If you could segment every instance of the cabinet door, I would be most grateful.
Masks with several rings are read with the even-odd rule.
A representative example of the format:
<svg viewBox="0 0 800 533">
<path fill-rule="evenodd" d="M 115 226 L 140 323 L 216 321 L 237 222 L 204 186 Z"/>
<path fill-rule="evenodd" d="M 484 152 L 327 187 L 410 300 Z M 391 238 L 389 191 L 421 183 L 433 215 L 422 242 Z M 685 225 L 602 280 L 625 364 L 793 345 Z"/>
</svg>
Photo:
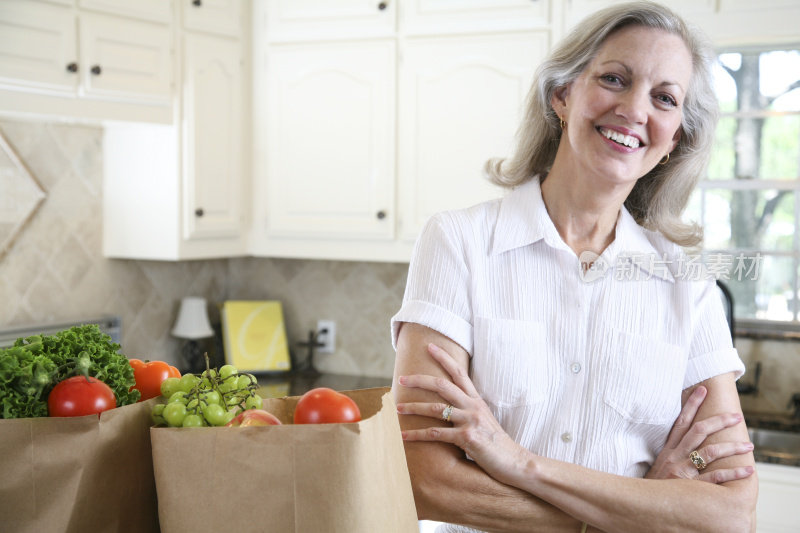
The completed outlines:
<svg viewBox="0 0 800 533">
<path fill-rule="evenodd" d="M 797 43 L 800 38 L 800 0 L 764 0 L 757 2 L 742 0 L 719 0 L 718 11 L 712 19 L 695 20 L 711 37 L 718 46 L 729 46 L 764 45 L 768 44 L 783 45 L 787 43 Z"/>
<path fill-rule="evenodd" d="M 395 16 L 397 0 L 270 0 L 265 7 L 266 37 L 272 41 L 315 40 L 335 38 L 348 39 L 366 37 L 391 37 L 395 30 Z"/>
<path fill-rule="evenodd" d="M 75 15 L 70 7 L 60 6 L 24 0 L 2 0 L 0 4 L 0 81 L 3 85 L 21 86 L 51 91 L 75 93 L 78 84 L 79 76 L 76 70 L 69 70 L 68 66 L 73 63 L 74 69 L 78 69 L 77 41 Z"/>
<path fill-rule="evenodd" d="M 184 39 L 183 118 L 184 174 L 184 238 L 196 239 L 235 236 L 241 234 L 241 200 L 243 177 L 242 118 L 243 81 L 241 51 L 237 41 L 211 36 L 187 33 Z"/>
<path fill-rule="evenodd" d="M 171 22 L 172 17 L 172 2 L 169 0 L 137 0 L 132 2 L 131 0 L 79 0 L 79 7 L 83 9 L 90 9 L 114 15 L 122 15 L 165 23 Z"/>
<path fill-rule="evenodd" d="M 400 31 L 406 35 L 443 34 L 461 32 L 488 31 L 502 31 L 516 29 L 542 28 L 550 25 L 549 2 L 542 0 L 417 0 L 404 5 L 400 13 Z"/>
<path fill-rule="evenodd" d="M 628 0 L 570 0 L 564 7 L 564 33 L 568 32 L 575 25 L 589 15 L 612 4 L 622 3 Z M 709 20 L 715 9 L 716 0 L 673 0 L 669 2 L 661 2 L 689 20 L 693 20 L 701 26 Z"/>
<path fill-rule="evenodd" d="M 115 99 L 156 100 L 160 102 L 169 101 L 172 95 L 172 49 L 170 29 L 166 26 L 116 17 L 83 12 L 80 17 L 81 64 L 80 70 L 84 94 L 88 96 Z"/>
<path fill-rule="evenodd" d="M 217 33 L 236 37 L 240 36 L 242 29 L 241 19 L 242 13 L 242 0 L 178 0 L 182 3 L 184 28 L 188 29 L 212 33 Z"/>
<path fill-rule="evenodd" d="M 293 236 L 392 239 L 393 233 L 394 209 L 393 178 L 394 174 L 395 46 L 393 41 L 330 43 L 323 46 L 305 45 L 289 45 L 272 48 L 267 58 L 267 117 L 267 134 L 264 148 L 268 196 L 268 233 L 272 236 Z"/>
<path fill-rule="evenodd" d="M 523 105 L 535 69 L 546 51 L 547 33 L 540 32 L 436 39 L 408 39 L 400 69 L 398 179 L 402 218 L 399 225 L 402 239 L 414 240 L 426 220 L 437 211 L 465 207 L 502 195 L 502 191 L 483 177 L 483 165 L 488 158 L 511 155 L 515 133 L 523 113 Z"/>
</svg>

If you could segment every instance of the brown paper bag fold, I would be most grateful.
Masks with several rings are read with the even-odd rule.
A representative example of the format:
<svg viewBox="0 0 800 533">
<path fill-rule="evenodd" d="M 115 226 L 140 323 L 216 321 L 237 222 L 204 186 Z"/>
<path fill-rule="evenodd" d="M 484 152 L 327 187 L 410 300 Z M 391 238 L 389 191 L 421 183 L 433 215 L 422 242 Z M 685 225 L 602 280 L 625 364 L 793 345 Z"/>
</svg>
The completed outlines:
<svg viewBox="0 0 800 533">
<path fill-rule="evenodd" d="M 269 532 L 391 533 L 419 531 L 416 514 L 395 405 L 388 387 L 344 392 L 358 403 L 363 421 L 351 424 L 290 425 L 298 397 L 265 400 L 264 408 L 277 416 L 286 425 L 242 428 L 151 428 L 151 435 L 161 528 L 164 533 L 208 531 Z"/>
<path fill-rule="evenodd" d="M 150 414 L 155 399 L 110 410 L 96 416 L 61 418 L 33 418 L 0 420 L 0 531 L 23 533 L 47 533 L 158 532 L 157 507 L 149 431 L 151 424 Z"/>
</svg>

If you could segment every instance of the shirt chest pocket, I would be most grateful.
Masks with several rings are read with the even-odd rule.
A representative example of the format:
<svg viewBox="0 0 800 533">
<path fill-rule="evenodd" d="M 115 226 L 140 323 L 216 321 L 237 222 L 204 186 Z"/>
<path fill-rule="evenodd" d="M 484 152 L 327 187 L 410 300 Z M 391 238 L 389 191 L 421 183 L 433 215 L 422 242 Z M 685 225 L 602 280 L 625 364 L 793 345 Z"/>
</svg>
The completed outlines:
<svg viewBox="0 0 800 533">
<path fill-rule="evenodd" d="M 491 319 L 476 317 L 474 327 L 474 351 L 471 364 L 473 382 L 484 400 L 498 407 L 512 407 L 539 402 L 546 397 L 548 384 L 546 331 L 544 325 L 539 322 L 498 319 Z"/>
<path fill-rule="evenodd" d="M 626 419 L 635 423 L 671 425 L 681 410 L 681 395 L 687 363 L 687 356 L 684 350 L 678 346 L 631 334 L 617 330 L 611 329 L 606 331 L 599 347 L 605 361 L 604 365 L 608 372 L 605 382 L 604 402 Z"/>
</svg>

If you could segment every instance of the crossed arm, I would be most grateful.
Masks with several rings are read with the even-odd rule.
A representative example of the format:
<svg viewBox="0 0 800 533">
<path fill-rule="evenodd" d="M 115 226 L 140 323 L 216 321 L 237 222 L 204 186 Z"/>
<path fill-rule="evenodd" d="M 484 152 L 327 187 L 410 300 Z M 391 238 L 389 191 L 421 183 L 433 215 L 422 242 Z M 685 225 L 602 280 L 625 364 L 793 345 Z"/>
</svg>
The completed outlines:
<svg viewBox="0 0 800 533">
<path fill-rule="evenodd" d="M 534 455 L 513 442 L 496 422 L 468 379 L 469 356 L 461 347 L 443 335 L 422 326 L 408 323 L 400 329 L 393 387 L 406 443 L 406 452 L 419 518 L 458 523 L 488 531 L 578 531 L 583 521 L 602 531 L 641 531 L 645 523 L 648 530 L 679 531 L 755 531 L 756 480 L 753 457 L 745 445 L 748 440 L 731 374 L 710 379 L 697 391 L 684 391 L 684 408 L 662 452 L 645 479 L 628 478 Z M 698 447 L 710 463 L 700 482 L 688 461 L 689 451 Z M 438 418 L 447 403 L 457 407 L 452 426 Z M 474 462 L 465 458 L 466 451 Z"/>
</svg>

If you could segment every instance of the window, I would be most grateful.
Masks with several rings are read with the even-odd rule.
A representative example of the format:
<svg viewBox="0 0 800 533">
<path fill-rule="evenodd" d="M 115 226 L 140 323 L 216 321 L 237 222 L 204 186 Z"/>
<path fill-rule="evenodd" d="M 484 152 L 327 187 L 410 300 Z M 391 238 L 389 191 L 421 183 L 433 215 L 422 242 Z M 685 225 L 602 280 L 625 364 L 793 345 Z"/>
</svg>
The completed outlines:
<svg viewBox="0 0 800 533">
<path fill-rule="evenodd" d="M 721 52 L 715 75 L 717 92 L 722 113 L 717 132 L 717 139 L 706 179 L 701 182 L 690 203 L 687 217 L 700 221 L 706 231 L 701 253 L 706 264 L 723 263 L 726 267 L 718 277 L 727 284 L 734 298 L 736 318 L 755 325 L 784 326 L 800 326 L 800 231 L 800 108 L 800 50 L 794 49 L 768 50 L 738 50 Z"/>
</svg>

